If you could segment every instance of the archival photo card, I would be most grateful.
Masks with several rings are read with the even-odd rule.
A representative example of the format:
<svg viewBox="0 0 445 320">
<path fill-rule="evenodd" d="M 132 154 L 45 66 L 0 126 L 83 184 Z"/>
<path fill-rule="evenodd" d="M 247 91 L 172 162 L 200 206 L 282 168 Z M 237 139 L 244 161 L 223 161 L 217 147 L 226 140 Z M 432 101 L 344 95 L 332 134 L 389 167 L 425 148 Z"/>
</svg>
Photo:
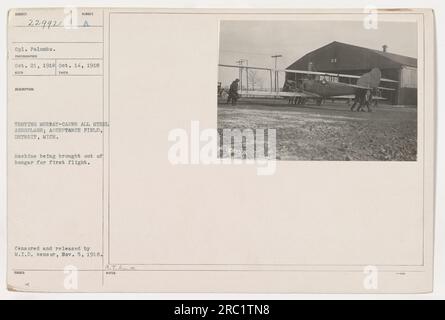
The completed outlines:
<svg viewBox="0 0 445 320">
<path fill-rule="evenodd" d="M 225 129 L 257 130 L 276 129 L 276 160 L 393 161 L 417 161 L 418 65 L 418 23 L 398 21 L 365 21 L 361 19 L 345 21 L 335 20 L 294 20 L 223 20 L 220 24 L 218 79 L 218 127 L 221 131 Z M 222 156 L 235 156 L 226 150 L 222 150 Z M 249 144 L 247 134 L 244 149 Z M 245 158 L 249 152 L 243 152 Z"/>
<path fill-rule="evenodd" d="M 8 168 L 8 290 L 18 292 L 113 292 L 272 293 L 424 293 L 433 290 L 435 111 L 435 42 L 433 10 L 427 9 L 263 9 L 181 9 L 71 8 L 19 8 L 8 11 Z"/>
</svg>

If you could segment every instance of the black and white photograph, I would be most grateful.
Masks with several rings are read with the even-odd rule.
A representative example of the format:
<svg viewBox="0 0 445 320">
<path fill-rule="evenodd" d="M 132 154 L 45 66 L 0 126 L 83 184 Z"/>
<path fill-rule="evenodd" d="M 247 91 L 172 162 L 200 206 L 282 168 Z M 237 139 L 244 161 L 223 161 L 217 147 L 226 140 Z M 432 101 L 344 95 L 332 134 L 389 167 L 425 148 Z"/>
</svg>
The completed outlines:
<svg viewBox="0 0 445 320">
<path fill-rule="evenodd" d="M 418 53 L 417 26 L 416 22 L 378 21 L 373 25 L 362 21 L 266 20 L 226 20 L 220 22 L 220 38 L 218 76 L 218 130 L 276 129 L 276 159 L 291 161 L 299 160 L 350 161 L 417 161 L 417 57 Z"/>
</svg>

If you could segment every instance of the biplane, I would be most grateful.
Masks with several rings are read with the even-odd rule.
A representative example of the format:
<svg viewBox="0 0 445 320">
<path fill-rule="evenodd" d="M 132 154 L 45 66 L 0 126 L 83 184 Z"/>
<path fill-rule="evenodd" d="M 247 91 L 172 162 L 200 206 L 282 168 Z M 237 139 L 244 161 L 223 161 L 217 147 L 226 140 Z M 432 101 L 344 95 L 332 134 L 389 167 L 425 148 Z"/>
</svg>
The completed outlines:
<svg viewBox="0 0 445 320">
<path fill-rule="evenodd" d="M 380 82 L 389 83 L 397 83 L 398 81 L 382 78 L 380 69 L 374 68 L 361 76 L 301 70 L 275 70 L 270 68 L 252 67 L 235 65 L 219 64 L 220 67 L 231 68 L 260 70 L 269 71 L 271 82 L 272 85 L 272 72 L 277 79 L 278 73 L 299 74 L 303 76 L 303 79 L 297 80 L 291 80 L 287 79 L 282 87 L 277 86 L 269 91 L 253 90 L 249 90 L 248 79 L 247 77 L 247 85 L 239 91 L 239 97 L 280 98 L 286 98 L 290 101 L 304 101 L 308 99 L 314 99 L 319 106 L 325 99 L 344 99 L 349 100 L 354 99 L 359 92 L 371 90 L 373 100 L 387 100 L 379 94 L 383 91 L 395 91 L 396 89 L 388 87 L 380 86 Z M 348 78 L 347 82 L 340 80 Z"/>
</svg>

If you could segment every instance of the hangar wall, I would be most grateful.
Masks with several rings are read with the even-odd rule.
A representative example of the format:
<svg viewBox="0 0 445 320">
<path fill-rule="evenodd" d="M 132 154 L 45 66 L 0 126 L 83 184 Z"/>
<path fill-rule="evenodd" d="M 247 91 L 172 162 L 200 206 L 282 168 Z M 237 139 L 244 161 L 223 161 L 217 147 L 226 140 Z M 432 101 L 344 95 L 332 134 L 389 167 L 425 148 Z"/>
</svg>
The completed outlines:
<svg viewBox="0 0 445 320">
<path fill-rule="evenodd" d="M 308 70 L 310 64 L 314 67 L 314 71 L 340 73 L 358 75 L 365 73 L 375 67 L 379 68 L 382 72 L 382 77 L 398 81 L 398 84 L 388 83 L 382 83 L 381 86 L 397 89 L 394 91 L 382 91 L 382 96 L 388 99 L 389 103 L 396 104 L 413 105 L 417 105 L 417 59 L 386 52 L 371 49 L 334 41 L 320 48 L 310 52 L 291 64 L 287 69 L 292 70 Z M 291 80 L 297 76 L 288 74 L 285 76 Z"/>
</svg>

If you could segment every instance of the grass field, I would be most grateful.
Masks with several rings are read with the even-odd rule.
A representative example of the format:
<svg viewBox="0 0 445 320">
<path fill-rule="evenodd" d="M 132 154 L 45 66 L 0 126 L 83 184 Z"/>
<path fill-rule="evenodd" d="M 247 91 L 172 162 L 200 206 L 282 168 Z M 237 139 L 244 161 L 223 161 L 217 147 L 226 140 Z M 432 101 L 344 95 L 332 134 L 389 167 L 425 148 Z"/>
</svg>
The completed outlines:
<svg viewBox="0 0 445 320">
<path fill-rule="evenodd" d="M 401 107 L 385 105 L 377 106 L 371 113 L 365 112 L 351 112 L 348 105 L 344 102 L 326 103 L 321 106 L 313 104 L 304 106 L 290 105 L 284 100 L 268 100 L 251 99 L 239 101 L 237 106 L 228 105 L 221 101 L 218 106 L 218 129 L 276 129 L 277 139 L 277 160 L 340 160 L 379 161 L 383 160 L 404 161 L 415 161 L 417 156 L 417 107 Z"/>
</svg>

